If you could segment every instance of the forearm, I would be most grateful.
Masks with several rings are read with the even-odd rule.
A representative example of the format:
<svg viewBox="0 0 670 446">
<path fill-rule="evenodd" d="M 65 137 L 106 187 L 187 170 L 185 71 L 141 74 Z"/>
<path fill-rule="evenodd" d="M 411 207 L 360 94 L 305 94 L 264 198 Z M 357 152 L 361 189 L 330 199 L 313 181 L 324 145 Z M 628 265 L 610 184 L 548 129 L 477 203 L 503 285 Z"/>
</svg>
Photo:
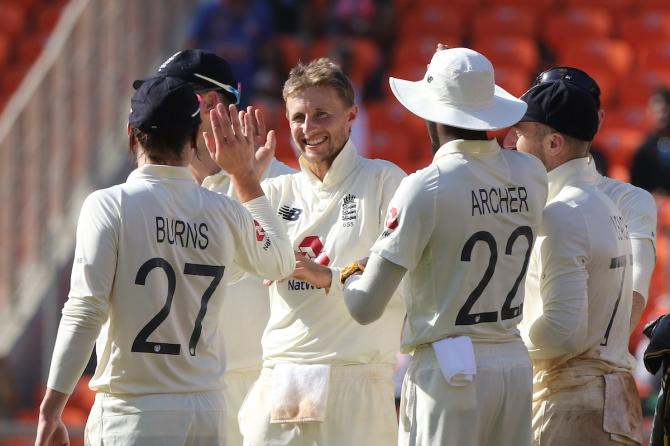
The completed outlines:
<svg viewBox="0 0 670 446">
<path fill-rule="evenodd" d="M 631 333 L 637 326 L 643 314 L 646 303 L 644 298 L 641 294 L 634 290 L 633 295 L 631 314 L 631 324 L 630 329 Z"/>
<path fill-rule="evenodd" d="M 243 175 L 231 175 L 231 181 L 238 197 L 238 200 L 243 203 L 253 200 L 264 195 L 264 193 L 254 172 Z"/>
<path fill-rule="evenodd" d="M 84 298 L 70 298 L 66 304 L 59 327 L 54 349 L 47 386 L 64 394 L 70 394 L 81 376 L 90 357 L 104 317 L 86 302 Z"/>
<path fill-rule="evenodd" d="M 540 353 L 544 357 L 570 353 L 580 346 L 587 333 L 587 292 L 586 277 L 581 274 L 576 274 L 571 278 L 564 276 L 552 286 L 543 287 L 543 308 L 542 315 L 530 326 L 529 337 L 533 345 L 544 352 Z"/>
<path fill-rule="evenodd" d="M 289 276 L 293 271 L 295 264 L 295 259 L 291 243 L 282 223 L 268 201 L 261 192 L 261 196 L 244 203 L 245 208 L 249 211 L 264 233 L 265 240 L 262 245 L 256 245 L 258 259 L 257 257 L 254 267 L 258 270 L 250 272 L 272 280 L 278 280 Z"/>
<path fill-rule="evenodd" d="M 380 318 L 386 306 L 396 290 L 406 272 L 406 269 L 387 260 L 376 254 L 372 253 L 366 265 L 365 272 L 361 275 L 353 275 L 345 282 L 344 291 L 345 302 L 350 313 L 355 320 L 361 324 L 368 324 Z"/>
<path fill-rule="evenodd" d="M 60 418 L 68 400 L 70 394 L 63 393 L 48 387 L 47 387 L 45 395 L 40 406 L 40 416 L 51 420 Z"/>
</svg>

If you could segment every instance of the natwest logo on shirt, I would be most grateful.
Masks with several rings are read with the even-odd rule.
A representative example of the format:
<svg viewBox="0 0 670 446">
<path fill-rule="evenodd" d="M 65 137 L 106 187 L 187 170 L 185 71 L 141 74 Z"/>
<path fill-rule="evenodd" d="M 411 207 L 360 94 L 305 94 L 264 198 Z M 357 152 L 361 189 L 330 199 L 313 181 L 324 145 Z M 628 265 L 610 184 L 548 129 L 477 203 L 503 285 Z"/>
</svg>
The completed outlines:
<svg viewBox="0 0 670 446">
<path fill-rule="evenodd" d="M 256 237 L 257 241 L 261 242 L 265 239 L 266 233 L 265 231 L 256 220 L 254 220 L 254 224 L 256 233 Z"/>
<path fill-rule="evenodd" d="M 298 251 L 312 260 L 323 265 L 328 265 L 330 261 L 329 257 L 327 255 L 323 250 L 323 244 L 318 236 L 306 236 L 303 240 L 298 246 Z"/>
</svg>

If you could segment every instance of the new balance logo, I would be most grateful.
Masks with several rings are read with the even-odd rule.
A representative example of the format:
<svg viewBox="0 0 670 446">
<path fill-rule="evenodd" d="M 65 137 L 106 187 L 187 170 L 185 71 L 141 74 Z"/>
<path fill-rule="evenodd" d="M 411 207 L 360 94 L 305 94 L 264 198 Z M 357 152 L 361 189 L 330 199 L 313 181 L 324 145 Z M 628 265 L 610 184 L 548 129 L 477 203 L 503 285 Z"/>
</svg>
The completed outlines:
<svg viewBox="0 0 670 446">
<path fill-rule="evenodd" d="M 302 212 L 302 209 L 294 208 L 284 205 L 279 208 L 278 213 L 284 220 L 293 221 L 297 221 L 299 217 Z"/>
</svg>

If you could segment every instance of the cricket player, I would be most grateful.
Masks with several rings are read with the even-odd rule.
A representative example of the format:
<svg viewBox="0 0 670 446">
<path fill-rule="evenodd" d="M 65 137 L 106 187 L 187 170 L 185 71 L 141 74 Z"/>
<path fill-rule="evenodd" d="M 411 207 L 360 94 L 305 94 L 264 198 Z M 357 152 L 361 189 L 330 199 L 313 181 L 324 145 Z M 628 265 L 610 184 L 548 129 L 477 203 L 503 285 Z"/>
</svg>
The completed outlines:
<svg viewBox="0 0 670 446">
<path fill-rule="evenodd" d="M 90 385 L 97 393 L 86 428 L 87 445 L 209 445 L 221 443 L 225 406 L 222 393 L 225 364 L 219 327 L 226 284 L 244 271 L 280 279 L 293 270 L 294 259 L 290 243 L 261 189 L 255 168 L 252 118 L 231 106 L 229 112 L 220 105 L 211 112 L 212 130 L 207 133 L 211 156 L 230 174 L 242 204 L 200 187 L 191 178 L 189 168 L 201 122 L 198 100 L 191 86 L 178 78 L 162 77 L 144 82 L 132 96 L 128 127 L 129 147 L 139 164 L 125 183 L 92 193 L 83 204 L 78 226 L 71 289 L 58 332 L 46 392 L 41 408 L 36 445 L 64 444 L 68 437 L 60 415 L 96 343 L 98 364 Z"/>
<path fill-rule="evenodd" d="M 401 394 L 399 445 L 502 445 L 517 446 L 530 444 L 531 424 L 532 365 L 517 328 L 524 303 L 523 281 L 547 195 L 546 170 L 536 158 L 518 152 L 503 150 L 494 139 L 487 139 L 486 131 L 511 126 L 523 116 L 527 106 L 495 84 L 493 65 L 481 54 L 466 48 L 445 49 L 439 46 L 423 79 L 415 82 L 390 78 L 391 90 L 402 105 L 426 121 L 435 154 L 432 164 L 404 179 L 391 201 L 384 229 L 373 247 L 367 266 L 356 262 L 341 271 L 345 301 L 352 316 L 364 325 L 380 318 L 392 293 L 404 278 L 407 318 L 402 335 L 402 349 L 413 354 Z"/>
<path fill-rule="evenodd" d="M 269 290 L 260 277 L 246 276 L 241 280 L 228 286 L 221 314 L 220 329 L 223 337 L 226 365 L 224 394 L 226 403 L 225 442 L 227 446 L 242 446 L 242 437 L 239 430 L 237 416 L 243 400 L 258 377 L 262 364 L 261 337 L 269 319 Z M 238 105 L 240 96 L 238 84 L 227 61 L 211 52 L 198 49 L 185 49 L 173 55 L 162 64 L 156 74 L 160 76 L 177 76 L 191 84 L 200 100 L 200 112 L 204 129 L 211 129 L 209 112 L 220 103 L 227 107 L 231 104 Z M 201 132 L 197 141 L 197 151 L 190 165 L 191 172 L 196 182 L 209 190 L 222 193 L 232 198 L 237 199 L 231 176 L 211 158 Z M 267 135 L 261 110 L 254 110 L 252 117 L 256 120 L 254 143 L 257 148 L 264 147 L 257 154 L 267 153 L 272 155 L 276 143 L 273 129 Z M 262 172 L 261 181 L 296 171 L 271 156 L 268 167 L 266 159 L 259 159 Z"/>
<path fill-rule="evenodd" d="M 620 210 L 629 231 L 633 254 L 632 273 L 633 295 L 633 303 L 631 317 L 631 330 L 635 329 L 640 320 L 647 302 L 650 283 L 655 264 L 657 212 L 656 204 L 652 195 L 645 190 L 628 183 L 620 181 L 601 175 L 596 169 L 595 162 L 589 162 L 589 169 L 598 189 L 610 198 Z M 573 67 L 561 66 L 548 69 L 537 76 L 534 85 L 551 82 L 562 79 L 573 83 L 587 90 L 595 101 L 598 109 L 599 129 L 602 125 L 605 115 L 600 102 L 600 88 L 593 78 L 583 71 Z M 516 131 L 510 131 L 508 135 L 512 136 L 511 145 L 516 146 Z"/>
<path fill-rule="evenodd" d="M 528 104 L 528 111 L 515 127 L 517 150 L 536 155 L 548 169 L 549 195 L 538 239 L 531 258 L 526 286 L 526 302 L 521 329 L 534 364 L 533 427 L 533 445 L 591 444 L 596 445 L 640 444 L 642 440 L 639 398 L 631 372 L 635 361 L 628 351 L 632 304 L 632 252 L 628 225 L 614 202 L 599 190 L 588 153 L 591 142 L 598 128 L 598 107 L 586 90 L 567 80 L 558 80 L 533 87 L 520 98 Z"/>
<path fill-rule="evenodd" d="M 365 255 L 383 227 L 385 210 L 392 195 L 405 174 L 398 167 L 384 160 L 370 160 L 360 157 L 350 139 L 351 128 L 357 114 L 351 82 L 339 67 L 326 58 L 293 67 L 282 90 L 293 140 L 300 151 L 300 172 L 268 180 L 262 185 L 272 205 L 282 217 L 298 259 L 295 276 L 272 284 L 270 294 L 270 318 L 262 340 L 264 362 L 261 374 L 241 408 L 239 421 L 245 445 L 347 445 L 385 446 L 396 443 L 397 428 L 392 368 L 399 345 L 399 336 L 404 309 L 398 300 L 390 312 L 376 323 L 362 328 L 349 317 L 337 282 L 339 274 L 331 271 Z M 328 275 L 325 283 L 315 285 L 299 278 L 303 268 L 316 269 Z"/>
</svg>

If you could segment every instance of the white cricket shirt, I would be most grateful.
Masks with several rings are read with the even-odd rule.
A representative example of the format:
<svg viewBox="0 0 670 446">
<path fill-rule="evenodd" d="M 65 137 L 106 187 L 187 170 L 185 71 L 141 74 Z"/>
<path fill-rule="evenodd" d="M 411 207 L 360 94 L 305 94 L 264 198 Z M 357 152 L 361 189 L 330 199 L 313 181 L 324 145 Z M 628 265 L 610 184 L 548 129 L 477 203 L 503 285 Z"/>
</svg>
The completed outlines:
<svg viewBox="0 0 670 446">
<path fill-rule="evenodd" d="M 274 278 L 284 277 L 294 269 L 294 259 L 290 245 L 266 199 L 260 197 L 245 204 L 250 213 L 239 203 L 197 186 L 186 167 L 144 165 L 131 173 L 126 183 L 92 193 L 85 201 L 79 219 L 70 294 L 63 311 L 47 386 L 65 393 L 70 393 L 84 368 L 96 337 L 97 369 L 89 385 L 95 390 L 108 393 L 170 393 L 208 391 L 222 388 L 225 365 L 220 323 L 226 283 L 240 274 L 239 269 Z"/>
<path fill-rule="evenodd" d="M 526 302 L 521 330 L 536 368 L 536 385 L 542 381 L 542 371 L 556 370 L 560 366 L 568 371 L 572 364 L 580 367 L 587 363 L 587 369 L 604 371 L 632 369 L 633 359 L 628 350 L 632 296 L 631 273 L 631 247 L 626 223 L 619 210 L 607 196 L 598 190 L 587 158 L 579 158 L 565 163 L 549 172 L 549 196 L 526 282 Z"/>
<path fill-rule="evenodd" d="M 243 279 L 228 286 L 221 314 L 221 329 L 225 348 L 226 362 L 226 372 L 260 369 L 262 365 L 262 357 L 261 338 L 269 317 L 269 287 L 262 284 L 262 278 L 246 275 Z M 222 193 L 232 198 L 237 199 L 228 174 L 223 170 L 216 174 L 208 177 L 203 180 L 202 186 L 210 190 Z M 273 178 L 278 176 L 295 172 L 295 170 L 274 158 L 264 173 L 262 179 Z"/>
<path fill-rule="evenodd" d="M 504 150 L 494 140 L 474 141 L 457 140 L 446 143 L 436 153 L 432 164 L 405 179 L 392 199 L 384 231 L 373 247 L 373 252 L 409 271 L 403 280 L 408 314 L 402 337 L 403 351 L 411 351 L 421 344 L 427 344 L 446 337 L 468 335 L 475 342 L 508 342 L 519 338 L 518 325 L 524 298 L 523 281 L 530 252 L 537 233 L 547 194 L 546 170 L 537 158 L 516 151 Z"/>
<path fill-rule="evenodd" d="M 356 149 L 349 140 L 333 163 L 322 182 L 311 172 L 301 158 L 301 172 L 268 180 L 264 185 L 268 198 L 281 217 L 296 252 L 303 253 L 318 262 L 333 267 L 343 267 L 353 261 L 367 257 L 371 246 L 383 228 L 384 214 L 393 193 L 405 174 L 400 168 L 387 161 L 366 159 L 357 155 Z M 340 365 L 376 362 L 395 362 L 394 354 L 398 351 L 400 330 L 404 309 L 400 302 L 392 303 L 382 318 L 371 325 L 360 326 L 348 313 L 341 287 L 332 287 L 328 293 L 323 289 L 316 289 L 306 282 L 289 279 L 272 285 L 270 293 L 270 318 L 262 339 L 264 364 L 271 367 L 278 362 L 321 363 Z"/>
<path fill-rule="evenodd" d="M 654 197 L 647 191 L 631 184 L 619 181 L 602 175 L 596 170 L 595 163 L 590 160 L 588 169 L 594 180 L 597 188 L 611 199 L 620 211 L 628 228 L 631 243 L 641 243 L 643 249 L 650 249 L 654 253 L 649 253 L 648 257 L 652 260 L 655 254 L 656 242 L 657 210 Z M 634 255 L 633 260 L 633 290 L 641 294 L 646 301 L 648 296 L 649 282 L 654 265 L 642 265 Z M 642 243 L 648 240 L 651 246 Z"/>
</svg>

